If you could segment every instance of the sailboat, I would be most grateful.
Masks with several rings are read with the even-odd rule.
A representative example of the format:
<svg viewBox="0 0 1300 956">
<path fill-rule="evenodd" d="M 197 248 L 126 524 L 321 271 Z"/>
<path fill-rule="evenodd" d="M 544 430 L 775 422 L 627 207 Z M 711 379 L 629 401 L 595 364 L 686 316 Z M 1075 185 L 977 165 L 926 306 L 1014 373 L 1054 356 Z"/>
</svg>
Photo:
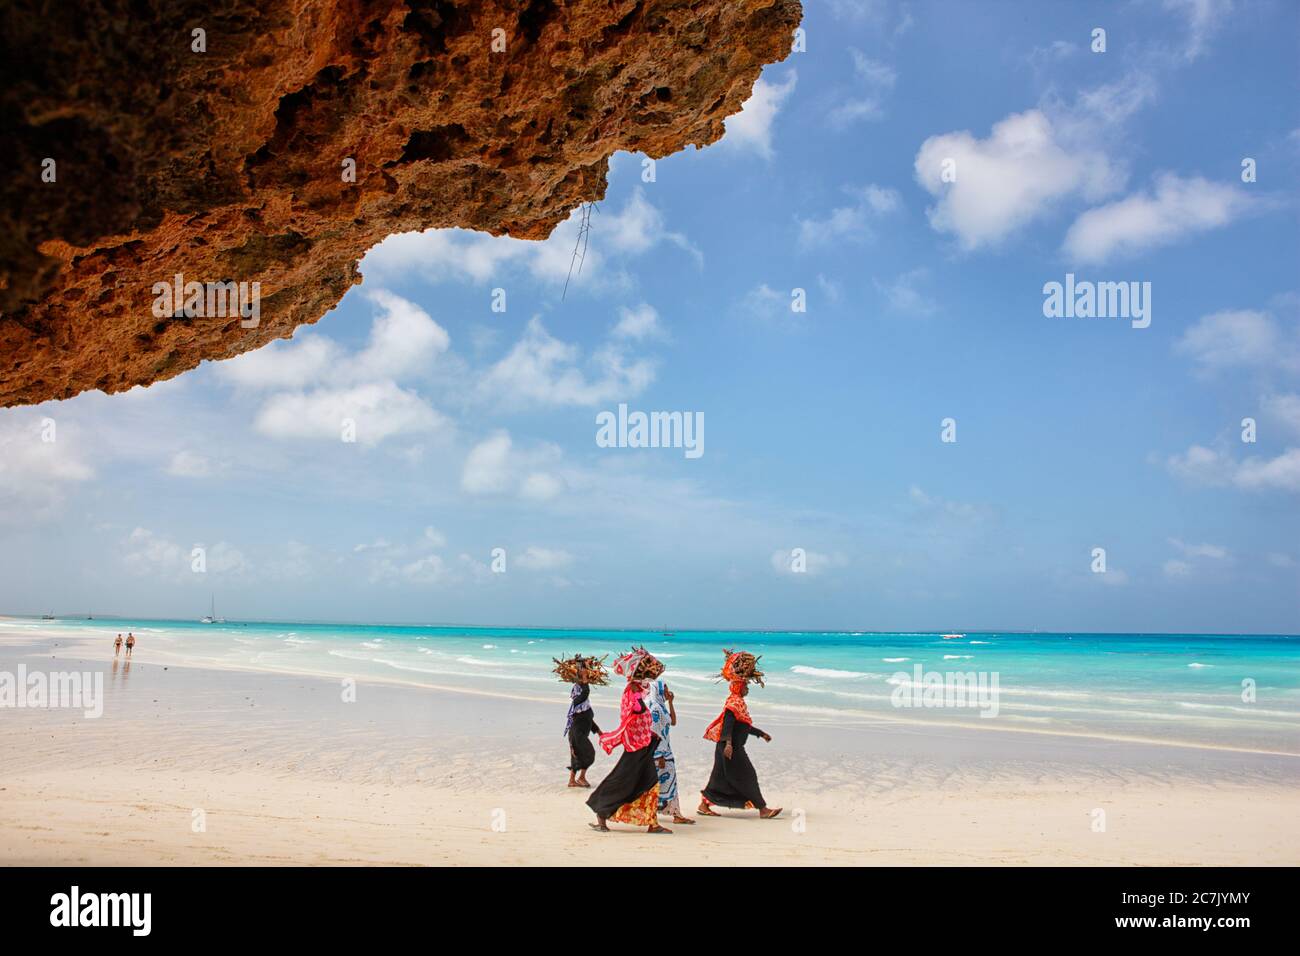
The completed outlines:
<svg viewBox="0 0 1300 956">
<path fill-rule="evenodd" d="M 212 596 L 210 613 L 201 619 L 201 623 L 208 624 L 212 624 L 217 623 L 217 619 L 215 615 L 215 595 Z"/>
</svg>

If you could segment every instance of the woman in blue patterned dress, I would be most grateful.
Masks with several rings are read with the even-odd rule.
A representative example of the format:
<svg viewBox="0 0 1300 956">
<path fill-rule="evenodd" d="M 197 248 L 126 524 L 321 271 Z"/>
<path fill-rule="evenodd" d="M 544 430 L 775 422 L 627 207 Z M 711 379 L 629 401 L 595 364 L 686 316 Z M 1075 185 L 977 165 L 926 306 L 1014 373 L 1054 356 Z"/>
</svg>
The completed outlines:
<svg viewBox="0 0 1300 956">
<path fill-rule="evenodd" d="M 675 760 L 670 741 L 670 731 L 677 721 L 673 700 L 674 696 L 665 683 L 659 678 L 664 669 L 663 663 L 653 658 L 653 664 L 649 667 L 650 689 L 646 699 L 651 711 L 652 731 L 658 738 L 658 744 L 654 756 L 659 778 L 659 793 L 658 810 L 660 814 L 671 813 L 674 823 L 690 825 L 696 822 L 684 816 L 680 808 Z"/>
</svg>

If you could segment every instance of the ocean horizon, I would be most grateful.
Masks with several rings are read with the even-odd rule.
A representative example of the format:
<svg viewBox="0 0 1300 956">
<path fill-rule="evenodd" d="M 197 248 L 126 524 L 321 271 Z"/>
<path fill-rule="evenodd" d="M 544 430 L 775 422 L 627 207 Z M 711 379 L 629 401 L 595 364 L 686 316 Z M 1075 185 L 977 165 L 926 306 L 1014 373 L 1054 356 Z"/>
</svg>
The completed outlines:
<svg viewBox="0 0 1300 956">
<path fill-rule="evenodd" d="M 0 621 L 0 630 L 58 632 L 70 638 L 111 641 L 118 631 L 133 631 L 141 641 L 137 659 L 167 660 L 182 664 L 396 682 L 531 699 L 566 699 L 551 670 L 552 658 L 578 653 L 615 656 L 633 645 L 645 645 L 668 665 L 664 676 L 685 710 L 705 714 L 722 700 L 717 676 L 724 646 L 759 653 L 767 687 L 755 691 L 754 706 L 770 720 L 822 723 L 946 721 L 991 729 L 1082 735 L 1296 754 L 1300 747 L 1300 635 L 1142 634 L 1067 632 L 912 632 L 526 627 L 255 621 L 206 624 L 191 620 L 133 618 L 53 619 L 11 617 Z M 993 686 L 997 706 L 941 706 L 916 706 L 923 681 L 950 674 L 975 676 Z M 597 689 L 610 707 L 617 689 Z"/>
</svg>

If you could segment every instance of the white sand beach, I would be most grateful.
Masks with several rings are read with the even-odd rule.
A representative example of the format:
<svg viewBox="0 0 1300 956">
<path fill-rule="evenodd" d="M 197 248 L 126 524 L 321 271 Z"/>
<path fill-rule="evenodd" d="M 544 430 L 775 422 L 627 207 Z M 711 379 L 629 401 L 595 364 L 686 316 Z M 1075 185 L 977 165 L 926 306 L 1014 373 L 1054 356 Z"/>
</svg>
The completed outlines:
<svg viewBox="0 0 1300 956">
<path fill-rule="evenodd" d="M 34 630 L 0 639 L 0 669 L 86 670 L 104 673 L 104 715 L 95 720 L 69 709 L 0 708 L 0 743 L 6 756 L 0 787 L 0 862 L 8 864 L 142 865 L 315 864 L 472 865 L 640 862 L 650 848 L 664 865 L 1013 865 L 1295 865 L 1300 863 L 1300 759 L 1288 756 L 1041 734 L 886 723 L 819 727 L 766 719 L 760 696 L 753 701 L 754 717 L 775 739 L 750 745 L 767 797 L 786 811 L 773 822 L 735 811 L 658 838 L 616 824 L 609 835 L 592 832 L 584 791 L 566 788 L 565 689 L 557 684 L 554 702 L 371 682 L 358 683 L 355 702 L 345 702 L 337 678 L 216 669 L 154 659 L 143 645 L 128 668 L 107 649 L 70 641 L 64 634 Z M 690 808 L 709 771 L 712 745 L 700 738 L 704 720 L 685 715 L 674 739 L 684 804 Z M 601 754 L 590 775 L 597 782 L 614 762 Z M 598 715 L 613 716 L 611 695 L 596 702 Z"/>
</svg>

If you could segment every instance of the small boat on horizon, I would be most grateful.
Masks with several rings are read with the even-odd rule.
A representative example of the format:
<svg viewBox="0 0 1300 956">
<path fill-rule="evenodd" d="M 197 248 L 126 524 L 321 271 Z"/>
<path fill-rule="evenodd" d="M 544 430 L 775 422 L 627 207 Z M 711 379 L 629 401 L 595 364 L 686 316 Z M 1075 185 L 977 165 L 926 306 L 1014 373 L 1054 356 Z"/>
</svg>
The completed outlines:
<svg viewBox="0 0 1300 956">
<path fill-rule="evenodd" d="M 941 634 L 942 639 L 946 640 L 950 640 L 959 639 L 965 638 L 966 634 Z"/>
<path fill-rule="evenodd" d="M 209 624 L 225 623 L 224 618 L 218 618 L 215 614 L 215 597 L 213 594 L 211 601 L 210 610 L 209 614 L 201 619 L 200 623 Z"/>
</svg>

